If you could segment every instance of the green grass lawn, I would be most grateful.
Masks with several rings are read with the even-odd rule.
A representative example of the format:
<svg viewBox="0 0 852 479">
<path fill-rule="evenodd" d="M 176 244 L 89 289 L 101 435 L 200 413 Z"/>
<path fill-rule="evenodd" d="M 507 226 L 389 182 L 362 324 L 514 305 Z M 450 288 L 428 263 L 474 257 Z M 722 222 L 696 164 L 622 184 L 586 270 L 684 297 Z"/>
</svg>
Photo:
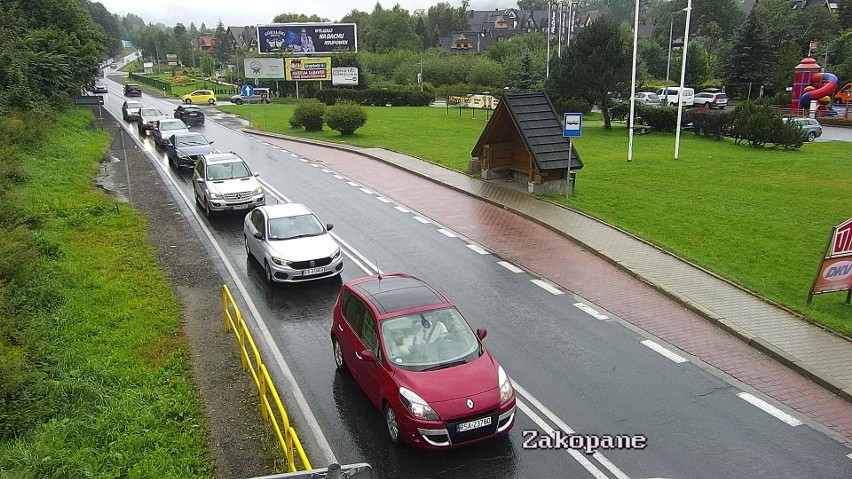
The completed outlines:
<svg viewBox="0 0 852 479">
<path fill-rule="evenodd" d="M 675 253 L 844 335 L 852 336 L 852 307 L 842 306 L 846 295 L 839 293 L 817 296 L 809 307 L 805 300 L 831 227 L 852 216 L 852 148 L 848 142 L 807 143 L 799 151 L 760 149 L 697 137 L 690 132 L 681 136 L 680 159 L 674 160 L 674 134 L 655 133 L 634 137 L 633 162 L 627 163 L 628 131 L 623 124 L 614 124 L 613 130 L 606 132 L 595 114 L 585 120 L 582 136 L 574 141 L 585 165 L 578 178 L 574 197 L 548 198 L 609 222 Z M 246 105 L 219 107 L 224 111 L 241 115 L 260 129 L 301 137 L 395 150 L 461 171 L 467 168 L 470 153 L 485 124 L 485 115 L 480 110 L 472 119 L 472 111 L 429 107 L 367 107 L 368 123 L 349 138 L 329 130 L 311 133 L 288 127 L 294 105 Z"/>
<path fill-rule="evenodd" d="M 191 375 L 189 349 L 180 331 L 181 307 L 168 280 L 158 266 L 154 251 L 147 243 L 147 223 L 141 212 L 119 205 L 91 183 L 110 139 L 103 132 L 87 129 L 93 115 L 86 111 L 78 110 L 63 115 L 48 129 L 43 143 L 23 161 L 29 180 L 15 191 L 15 206 L 22 208 L 42 258 L 26 283 L 17 288 L 4 307 L 7 319 L 18 324 L 20 349 L 30 370 L 16 372 L 27 375 L 15 394 L 5 398 L 0 410 L 0 424 L 16 421 L 15 432 L 6 429 L 0 437 L 0 477 L 213 477 L 212 461 L 205 446 L 206 426 Z"/>
</svg>

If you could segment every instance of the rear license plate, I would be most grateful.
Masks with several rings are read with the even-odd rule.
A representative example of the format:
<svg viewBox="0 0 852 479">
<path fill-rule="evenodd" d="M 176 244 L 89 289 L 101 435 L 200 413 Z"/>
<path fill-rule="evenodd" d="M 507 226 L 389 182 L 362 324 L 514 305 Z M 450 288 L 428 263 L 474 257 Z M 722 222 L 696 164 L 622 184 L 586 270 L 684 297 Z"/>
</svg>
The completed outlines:
<svg viewBox="0 0 852 479">
<path fill-rule="evenodd" d="M 464 423 L 462 423 L 457 426 L 457 430 L 459 433 L 464 432 L 483 427 L 489 426 L 491 423 L 491 416 Z"/>
<path fill-rule="evenodd" d="M 241 205 L 236 205 L 231 208 L 234 210 L 241 210 L 248 209 L 249 205 L 248 204 L 245 204 Z"/>
<path fill-rule="evenodd" d="M 316 268 L 311 268 L 304 270 L 303 271 L 302 275 L 305 276 L 322 273 L 326 270 L 322 267 L 318 267 Z"/>
<path fill-rule="evenodd" d="M 189 116 L 198 116 L 198 113 L 196 112 L 192 112 L 187 115 Z"/>
</svg>

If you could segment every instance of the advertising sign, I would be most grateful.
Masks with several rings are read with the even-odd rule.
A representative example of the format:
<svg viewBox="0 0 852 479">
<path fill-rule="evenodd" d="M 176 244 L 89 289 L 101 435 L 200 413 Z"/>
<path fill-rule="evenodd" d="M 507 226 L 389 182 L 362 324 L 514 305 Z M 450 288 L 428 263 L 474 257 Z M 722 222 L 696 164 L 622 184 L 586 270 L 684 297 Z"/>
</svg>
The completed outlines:
<svg viewBox="0 0 852 479">
<path fill-rule="evenodd" d="M 844 291 L 852 289 L 852 255 L 837 257 L 825 259 L 822 264 L 813 288 L 813 294 L 825 293 L 830 292 Z"/>
<path fill-rule="evenodd" d="M 358 67 L 340 67 L 336 68 L 332 68 L 332 85 L 353 85 L 357 86 L 359 84 L 358 77 Z"/>
<path fill-rule="evenodd" d="M 832 247 L 829 256 L 830 257 L 844 256 L 852 253 L 852 217 L 845 222 L 837 226 L 833 236 Z"/>
<path fill-rule="evenodd" d="M 357 31 L 355 23 L 282 23 L 282 24 L 257 25 L 259 53 L 293 52 L 310 54 L 317 53 L 357 52 Z"/>
<path fill-rule="evenodd" d="M 144 62 L 143 64 L 144 72 L 145 74 L 149 74 L 153 73 L 153 66 L 154 66 L 153 62 Z"/>
<path fill-rule="evenodd" d="M 326 81 L 331 79 L 331 57 L 325 57 L 313 58 L 307 57 L 295 57 L 285 59 L 286 75 L 286 79 L 292 81 Z"/>
<path fill-rule="evenodd" d="M 244 58 L 244 72 L 246 78 L 265 79 L 285 79 L 284 64 L 284 60 L 281 58 Z"/>
<path fill-rule="evenodd" d="M 178 58 L 177 54 L 167 54 L 165 55 L 167 63 L 170 66 L 177 66 L 178 64 Z"/>
</svg>

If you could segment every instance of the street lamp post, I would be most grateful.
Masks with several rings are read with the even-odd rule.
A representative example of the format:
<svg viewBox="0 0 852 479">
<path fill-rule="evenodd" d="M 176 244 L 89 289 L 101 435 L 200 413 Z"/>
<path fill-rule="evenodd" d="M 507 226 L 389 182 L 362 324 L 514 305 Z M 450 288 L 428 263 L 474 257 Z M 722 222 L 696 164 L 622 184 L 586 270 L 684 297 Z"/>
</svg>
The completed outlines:
<svg viewBox="0 0 852 479">
<path fill-rule="evenodd" d="M 420 70 L 418 77 L 418 82 L 420 85 L 420 90 L 421 94 L 423 91 L 423 52 L 421 49 L 420 54 L 420 60 L 419 64 Z"/>
<path fill-rule="evenodd" d="M 678 110 L 676 128 L 676 142 L 675 146 L 674 159 L 679 159 L 679 146 L 681 133 L 681 129 L 683 100 L 683 94 L 687 62 L 688 42 L 690 26 L 692 0 L 688 0 L 684 38 L 682 56 L 682 66 L 680 84 L 680 88 L 678 92 Z"/>
<path fill-rule="evenodd" d="M 670 35 L 668 49 L 668 55 L 666 75 L 666 79 L 665 86 L 668 87 L 669 83 L 671 56 L 673 37 L 673 24 L 674 14 L 686 11 L 688 7 L 674 12 L 670 14 L 671 19 L 670 24 Z"/>
<path fill-rule="evenodd" d="M 629 145 L 627 161 L 632 163 L 634 135 L 635 107 L 635 96 L 637 69 L 637 59 L 639 15 L 639 0 L 635 0 L 635 11 L 633 39 L 632 67 L 631 78 L 631 90 L 629 98 L 630 103 L 629 118 Z"/>
</svg>

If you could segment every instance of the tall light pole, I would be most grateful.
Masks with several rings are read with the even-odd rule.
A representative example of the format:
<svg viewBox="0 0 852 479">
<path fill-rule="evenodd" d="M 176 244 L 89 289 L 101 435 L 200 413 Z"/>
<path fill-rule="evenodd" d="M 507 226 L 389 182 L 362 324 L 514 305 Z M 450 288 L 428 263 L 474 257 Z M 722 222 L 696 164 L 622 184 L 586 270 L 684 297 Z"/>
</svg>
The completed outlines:
<svg viewBox="0 0 852 479">
<path fill-rule="evenodd" d="M 550 71 L 551 42 L 551 36 L 553 32 L 554 28 L 553 21 L 553 5 L 552 0 L 548 2 L 548 9 L 547 32 L 547 48 L 546 71 L 546 79 L 549 79 Z"/>
<path fill-rule="evenodd" d="M 670 30 L 670 35 L 668 49 L 668 55 L 666 75 L 666 81 L 665 86 L 668 87 L 669 83 L 670 66 L 671 60 L 671 56 L 673 36 L 673 23 L 674 15 L 681 12 L 686 11 L 688 7 L 671 13 Z"/>
<path fill-rule="evenodd" d="M 564 0 L 559 2 L 558 12 L 559 22 L 558 20 L 557 51 L 557 55 L 561 60 L 561 49 L 563 39 L 564 23 L 564 8 L 565 4 Z"/>
<path fill-rule="evenodd" d="M 679 159 L 679 148 L 681 129 L 682 116 L 683 98 L 683 93 L 687 63 L 688 41 L 690 26 L 692 0 L 688 0 L 684 38 L 684 41 L 682 55 L 682 64 L 680 84 L 680 89 L 678 92 L 678 110 L 676 128 L 676 142 L 675 146 L 674 159 Z"/>
<path fill-rule="evenodd" d="M 637 69 L 638 43 L 639 9 L 640 0 L 635 0 L 635 13 L 634 26 L 633 45 L 632 68 L 630 101 L 629 128 L 629 148 L 627 161 L 631 163 L 633 154 L 634 129 L 635 113 L 635 96 Z"/>
<path fill-rule="evenodd" d="M 423 52 L 421 48 L 420 55 L 420 61 L 419 63 L 420 71 L 418 75 L 418 82 L 420 85 L 420 91 L 422 94 L 423 90 Z"/>
</svg>

